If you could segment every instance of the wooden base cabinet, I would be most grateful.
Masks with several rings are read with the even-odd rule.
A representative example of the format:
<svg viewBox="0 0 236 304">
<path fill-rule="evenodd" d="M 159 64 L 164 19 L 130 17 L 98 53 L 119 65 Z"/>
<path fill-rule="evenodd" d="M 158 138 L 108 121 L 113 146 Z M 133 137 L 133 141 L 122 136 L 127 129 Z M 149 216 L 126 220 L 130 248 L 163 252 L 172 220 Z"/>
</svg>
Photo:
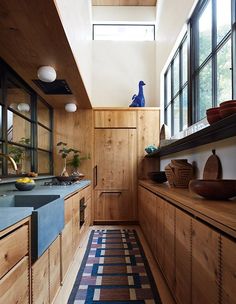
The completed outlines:
<svg viewBox="0 0 236 304">
<path fill-rule="evenodd" d="M 30 219 L 26 218 L 20 222 L 0 232 L 0 303 L 14 304 L 16 303 L 21 304 L 25 304 L 30 303 L 30 261 L 29 257 L 30 253 L 29 243 L 30 226 Z"/>
<path fill-rule="evenodd" d="M 212 304 L 216 303 L 225 304 L 236 304 L 236 241 L 218 232 L 212 227 L 202 222 L 166 200 L 161 198 L 156 194 L 139 185 L 139 219 L 141 228 L 160 267 L 171 291 L 178 304 L 197 304 L 201 303 Z M 152 225 L 154 234 L 149 231 Z M 152 247 L 152 243 L 156 243 L 156 248 Z"/>
</svg>

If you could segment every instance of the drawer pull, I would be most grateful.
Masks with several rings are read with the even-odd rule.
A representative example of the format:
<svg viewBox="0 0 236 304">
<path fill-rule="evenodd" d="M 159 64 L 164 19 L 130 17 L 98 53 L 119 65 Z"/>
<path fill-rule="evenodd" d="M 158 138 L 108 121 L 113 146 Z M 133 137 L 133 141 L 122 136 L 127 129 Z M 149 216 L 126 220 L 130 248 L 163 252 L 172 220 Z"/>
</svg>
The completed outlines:
<svg viewBox="0 0 236 304">
<path fill-rule="evenodd" d="M 120 191 L 102 191 L 100 194 L 100 196 L 104 194 L 110 194 L 119 195 L 120 196 L 122 192 Z"/>
</svg>

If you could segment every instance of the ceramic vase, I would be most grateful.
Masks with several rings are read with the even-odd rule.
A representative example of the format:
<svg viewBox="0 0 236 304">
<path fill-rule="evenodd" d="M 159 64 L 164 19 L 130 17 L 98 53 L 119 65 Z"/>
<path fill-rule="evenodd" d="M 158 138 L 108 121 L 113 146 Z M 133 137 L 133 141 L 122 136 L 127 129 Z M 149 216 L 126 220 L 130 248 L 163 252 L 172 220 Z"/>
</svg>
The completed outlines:
<svg viewBox="0 0 236 304">
<path fill-rule="evenodd" d="M 188 163 L 187 159 L 178 159 L 174 160 L 171 160 L 171 164 L 170 162 L 165 168 L 165 171 L 168 182 L 170 186 L 170 187 L 183 188 L 188 188 L 189 181 L 192 179 L 193 175 L 193 166 L 189 163 Z"/>
</svg>

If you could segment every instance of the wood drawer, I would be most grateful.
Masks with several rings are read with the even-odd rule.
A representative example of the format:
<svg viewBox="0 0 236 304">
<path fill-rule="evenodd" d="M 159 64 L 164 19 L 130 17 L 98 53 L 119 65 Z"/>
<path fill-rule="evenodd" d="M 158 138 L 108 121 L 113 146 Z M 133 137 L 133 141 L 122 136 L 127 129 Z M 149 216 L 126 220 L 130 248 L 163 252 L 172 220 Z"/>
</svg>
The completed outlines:
<svg viewBox="0 0 236 304">
<path fill-rule="evenodd" d="M 71 219 L 72 221 L 72 217 L 73 203 L 73 196 L 65 200 L 64 205 L 64 210 L 65 222 L 65 226 Z"/>
<path fill-rule="evenodd" d="M 120 190 L 109 190 L 99 191 L 94 191 L 95 198 L 94 203 L 95 201 L 95 221 L 129 221 L 135 219 L 135 213 L 131 197 L 132 193 L 130 191 Z"/>
<path fill-rule="evenodd" d="M 29 259 L 28 257 L 24 257 L 21 261 L 4 276 L 0 281 L 0 303 L 15 304 L 15 303 L 20 304 L 24 304 L 29 303 Z M 17 244 L 21 245 L 20 244 L 19 241 Z"/>
<path fill-rule="evenodd" d="M 61 277 L 61 264 L 60 260 L 61 256 L 61 250 L 60 237 L 58 236 L 56 240 L 50 245 L 49 250 L 49 285 L 50 299 L 50 303 L 52 303 L 60 287 Z"/>
<path fill-rule="evenodd" d="M 0 279 L 29 252 L 29 242 L 28 237 L 29 239 L 28 230 L 28 225 L 24 225 L 18 229 L 8 235 L 4 237 L 0 240 Z"/>
<path fill-rule="evenodd" d="M 136 120 L 136 112 L 131 110 L 122 111 L 112 110 L 95 110 L 94 113 L 94 124 L 95 128 L 136 128 L 137 123 Z"/>
</svg>

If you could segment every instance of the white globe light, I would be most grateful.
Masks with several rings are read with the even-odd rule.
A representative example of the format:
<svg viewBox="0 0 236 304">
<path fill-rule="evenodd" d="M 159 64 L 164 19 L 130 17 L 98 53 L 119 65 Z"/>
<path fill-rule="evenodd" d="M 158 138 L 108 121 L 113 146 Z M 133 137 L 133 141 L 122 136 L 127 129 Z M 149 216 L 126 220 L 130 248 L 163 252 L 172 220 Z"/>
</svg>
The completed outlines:
<svg viewBox="0 0 236 304">
<path fill-rule="evenodd" d="M 69 103 L 65 105 L 65 110 L 68 112 L 74 112 L 78 109 L 77 108 L 76 104 L 72 103 Z"/>
<path fill-rule="evenodd" d="M 55 81 L 57 74 L 56 76 L 56 72 L 54 68 L 50 66 L 43 66 L 38 69 L 37 75 L 40 80 L 44 82 L 51 82 Z"/>
<path fill-rule="evenodd" d="M 17 105 L 17 109 L 21 112 L 29 112 L 30 110 L 30 105 L 26 103 L 20 103 Z"/>
</svg>

